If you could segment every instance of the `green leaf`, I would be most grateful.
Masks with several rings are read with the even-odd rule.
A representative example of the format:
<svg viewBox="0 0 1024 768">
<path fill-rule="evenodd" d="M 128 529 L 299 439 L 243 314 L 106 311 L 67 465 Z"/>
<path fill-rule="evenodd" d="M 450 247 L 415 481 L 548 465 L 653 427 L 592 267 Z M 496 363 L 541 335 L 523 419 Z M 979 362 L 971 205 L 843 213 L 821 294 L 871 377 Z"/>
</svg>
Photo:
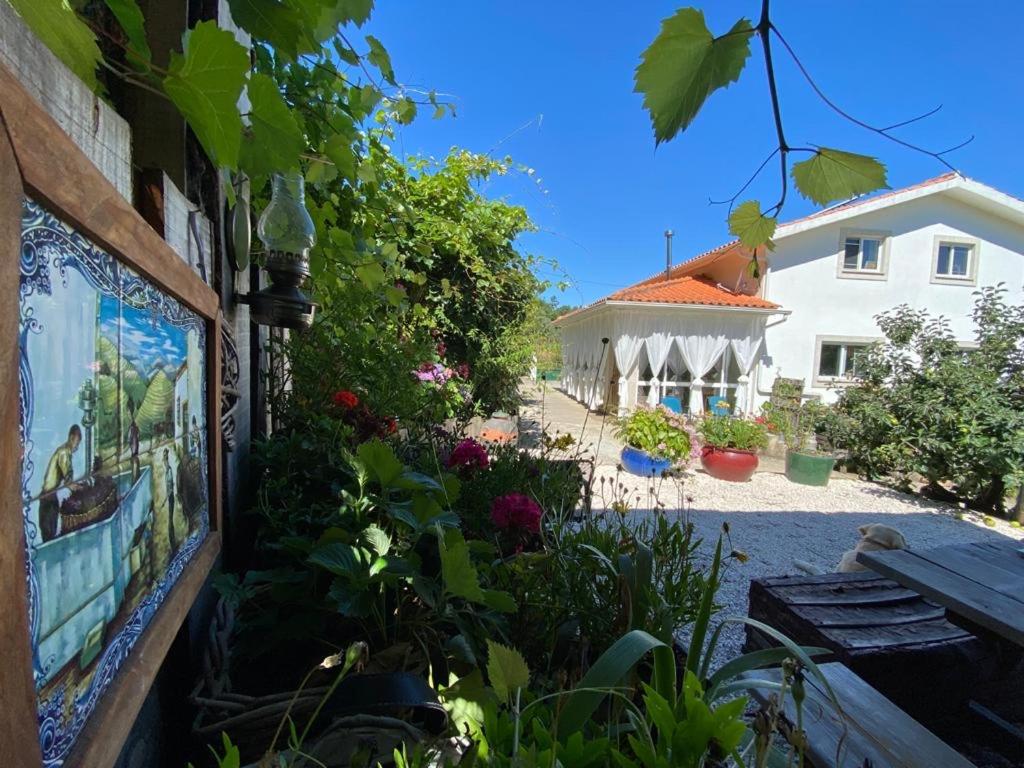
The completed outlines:
<svg viewBox="0 0 1024 768">
<path fill-rule="evenodd" d="M 367 289 L 373 290 L 383 284 L 386 278 L 383 268 L 379 263 L 374 262 L 358 267 L 355 271 L 360 280 Z"/>
<path fill-rule="evenodd" d="M 169 65 L 169 74 L 164 81 L 164 89 L 189 123 L 206 152 L 218 166 L 236 168 L 241 143 L 242 121 L 237 105 L 249 66 L 249 57 L 246 49 L 237 42 L 231 33 L 218 27 L 214 21 L 204 21 L 183 35 L 184 55 L 173 53 Z"/>
<path fill-rule="evenodd" d="M 490 683 L 500 699 L 508 701 L 510 695 L 517 690 L 528 686 L 530 677 L 528 665 L 520 653 L 516 650 L 502 645 L 488 639 L 487 644 L 488 651 L 487 672 Z"/>
<path fill-rule="evenodd" d="M 356 158 L 352 148 L 350 139 L 340 134 L 334 134 L 325 141 L 324 151 L 328 158 L 332 162 L 343 177 L 351 181 L 356 180 Z"/>
<path fill-rule="evenodd" d="M 308 562 L 321 567 L 339 576 L 351 576 L 356 575 L 362 571 L 357 550 L 352 546 L 338 542 L 335 542 L 316 549 L 308 558 Z"/>
<path fill-rule="evenodd" d="M 590 668 L 566 702 L 558 723 L 558 733 L 561 738 L 581 729 L 605 697 L 605 691 L 617 686 L 637 662 L 652 649 L 665 646 L 660 640 L 641 630 L 632 630 L 623 636 L 604 652 Z"/>
<path fill-rule="evenodd" d="M 662 22 L 660 33 L 642 55 L 641 62 L 636 71 L 634 92 L 644 93 L 644 106 L 650 114 L 657 144 L 669 140 L 689 126 L 711 93 L 738 80 L 750 53 L 749 41 L 754 29 L 747 19 L 739 19 L 726 35 L 715 38 L 707 28 L 702 11 L 692 8 L 683 8 Z"/>
<path fill-rule="evenodd" d="M 342 24 L 351 23 L 361 27 L 370 17 L 374 4 L 373 0 L 339 0 L 336 5 L 337 13 Z"/>
<path fill-rule="evenodd" d="M 395 106 L 395 110 L 398 122 L 403 125 L 412 123 L 416 116 L 417 112 L 417 106 L 412 100 L 402 97 Z"/>
<path fill-rule="evenodd" d="M 389 83 L 395 84 L 395 77 L 389 54 L 377 38 L 372 35 L 366 35 L 366 41 L 370 47 L 367 57 L 369 62 L 375 66 Z"/>
<path fill-rule="evenodd" d="M 253 177 L 298 169 L 300 156 L 306 147 L 306 140 L 290 108 L 284 100 L 273 79 L 264 74 L 254 74 L 249 78 L 248 93 L 251 104 L 251 134 L 242 147 L 241 164 L 248 174 Z"/>
<path fill-rule="evenodd" d="M 102 91 L 96 74 L 102 55 L 92 31 L 75 13 L 67 0 L 8 0 L 13 8 L 31 30 L 72 72 L 95 92 Z"/>
<path fill-rule="evenodd" d="M 362 531 L 362 537 L 378 556 L 384 557 L 390 551 L 391 545 L 391 538 L 386 532 L 374 524 L 372 524 Z"/>
<path fill-rule="evenodd" d="M 765 244 L 769 244 L 777 226 L 777 218 L 763 215 L 758 201 L 752 200 L 743 203 L 736 207 L 729 216 L 728 224 L 730 233 L 737 237 L 743 245 L 753 249 Z"/>
<path fill-rule="evenodd" d="M 300 48 L 308 48 L 308 39 L 303 29 L 303 20 L 297 9 L 277 0 L 227 0 L 233 21 L 255 38 L 268 44 L 291 59 L 295 59 Z"/>
<path fill-rule="evenodd" d="M 148 70 L 151 59 L 151 52 L 145 31 L 143 14 L 135 0 L 105 0 L 107 6 L 115 17 L 127 36 L 130 50 L 127 55 L 128 61 L 138 68 L 144 70 Z"/>
<path fill-rule="evenodd" d="M 485 599 L 476 570 L 471 561 L 469 549 L 459 530 L 455 528 L 447 529 L 443 538 L 439 537 L 439 547 L 443 578 L 446 591 L 455 596 L 478 603 L 483 603 Z"/>
<path fill-rule="evenodd" d="M 826 205 L 835 201 L 844 200 L 881 189 L 888 189 L 885 166 L 875 158 L 820 146 L 811 158 L 794 165 L 791 171 L 792 178 L 799 192 L 806 198 L 820 205 Z"/>
<path fill-rule="evenodd" d="M 514 613 L 519 609 L 513 597 L 510 593 L 504 591 L 487 589 L 483 591 L 483 603 L 493 610 L 504 613 Z"/>
<path fill-rule="evenodd" d="M 384 488 L 390 488 L 402 474 L 406 468 L 396 456 L 392 448 L 379 439 L 375 438 L 358 446 L 356 450 L 356 457 L 370 475 Z"/>
</svg>

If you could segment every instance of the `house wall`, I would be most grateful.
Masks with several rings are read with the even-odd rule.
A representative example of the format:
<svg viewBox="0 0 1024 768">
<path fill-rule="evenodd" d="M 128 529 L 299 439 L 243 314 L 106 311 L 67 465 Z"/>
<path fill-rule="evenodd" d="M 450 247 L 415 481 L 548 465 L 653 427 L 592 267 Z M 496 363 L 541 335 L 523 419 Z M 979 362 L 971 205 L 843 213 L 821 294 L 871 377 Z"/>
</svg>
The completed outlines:
<svg viewBox="0 0 1024 768">
<path fill-rule="evenodd" d="M 816 339 L 821 336 L 879 339 L 881 334 L 874 316 L 903 303 L 948 317 L 955 338 L 965 341 L 973 340 L 974 330 L 970 315 L 976 289 L 1005 282 L 1010 303 L 1024 304 L 1024 228 L 941 194 L 923 198 L 782 238 L 769 258 L 770 266 L 765 287 L 765 297 L 792 311 L 788 318 L 767 328 L 765 356 L 757 376 L 757 403 L 766 400 L 776 375 L 805 379 L 805 391 L 833 402 L 838 390 L 815 383 Z M 889 233 L 887 276 L 881 280 L 838 277 L 842 231 L 850 229 L 880 230 Z M 936 235 L 977 239 L 978 270 L 976 285 L 950 285 L 931 282 Z"/>
</svg>

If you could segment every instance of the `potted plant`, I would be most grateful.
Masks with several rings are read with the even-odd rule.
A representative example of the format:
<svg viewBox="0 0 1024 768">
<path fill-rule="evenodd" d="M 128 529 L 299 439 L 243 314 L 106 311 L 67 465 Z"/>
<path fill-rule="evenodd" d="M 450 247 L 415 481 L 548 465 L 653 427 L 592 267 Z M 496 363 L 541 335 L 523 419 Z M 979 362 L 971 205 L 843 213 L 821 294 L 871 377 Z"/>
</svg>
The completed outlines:
<svg viewBox="0 0 1024 768">
<path fill-rule="evenodd" d="M 682 417 L 661 406 L 654 409 L 641 406 L 620 421 L 616 434 L 625 444 L 620 455 L 623 468 L 630 473 L 643 476 L 659 476 L 675 464 L 687 460 L 691 454 L 691 436 Z"/>
<path fill-rule="evenodd" d="M 703 443 L 701 462 L 706 472 L 717 479 L 735 482 L 744 482 L 750 479 L 758 465 L 757 450 L 767 446 L 767 431 L 764 425 L 755 420 L 736 416 L 708 413 L 700 420 L 699 431 Z"/>
<path fill-rule="evenodd" d="M 820 450 L 817 441 L 812 447 L 811 440 L 815 427 L 827 406 L 815 401 L 808 401 L 801 405 L 787 422 L 783 434 L 787 447 L 785 463 L 785 475 L 791 482 L 813 486 L 827 486 L 836 461 L 835 456 L 830 452 Z"/>
</svg>

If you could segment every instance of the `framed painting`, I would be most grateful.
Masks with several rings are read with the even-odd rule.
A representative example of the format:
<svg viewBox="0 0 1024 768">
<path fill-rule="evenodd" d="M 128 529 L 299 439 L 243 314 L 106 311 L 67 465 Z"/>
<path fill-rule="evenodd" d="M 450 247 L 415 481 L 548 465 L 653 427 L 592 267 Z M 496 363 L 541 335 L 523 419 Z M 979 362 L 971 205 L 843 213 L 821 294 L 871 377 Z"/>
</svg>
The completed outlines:
<svg viewBox="0 0 1024 768">
<path fill-rule="evenodd" d="M 0 70 L 0 106 L 6 135 L 0 138 L 0 237 L 4 250 L 0 283 L 7 292 L 0 322 L 0 376 L 5 387 L 0 438 L 0 577 L 4 586 L 3 667 L 0 676 L 9 721 L 0 728 L 0 762 L 5 765 L 112 765 L 170 644 L 219 552 L 219 317 L 217 297 L 152 230 L 6 72 Z"/>
</svg>

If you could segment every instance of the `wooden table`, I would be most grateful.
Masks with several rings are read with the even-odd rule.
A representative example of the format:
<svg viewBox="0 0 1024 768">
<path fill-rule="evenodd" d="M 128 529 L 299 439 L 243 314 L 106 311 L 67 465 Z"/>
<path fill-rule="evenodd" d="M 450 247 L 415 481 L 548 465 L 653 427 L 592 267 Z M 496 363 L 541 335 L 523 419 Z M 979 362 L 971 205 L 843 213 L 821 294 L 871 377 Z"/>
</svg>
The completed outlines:
<svg viewBox="0 0 1024 768">
<path fill-rule="evenodd" d="M 988 542 L 945 546 L 933 549 L 860 552 L 857 556 L 858 562 L 887 577 L 919 593 L 928 599 L 946 608 L 951 622 L 958 618 L 996 634 L 1018 645 L 1024 646 L 1024 543 L 1007 540 L 1003 542 Z"/>
</svg>

